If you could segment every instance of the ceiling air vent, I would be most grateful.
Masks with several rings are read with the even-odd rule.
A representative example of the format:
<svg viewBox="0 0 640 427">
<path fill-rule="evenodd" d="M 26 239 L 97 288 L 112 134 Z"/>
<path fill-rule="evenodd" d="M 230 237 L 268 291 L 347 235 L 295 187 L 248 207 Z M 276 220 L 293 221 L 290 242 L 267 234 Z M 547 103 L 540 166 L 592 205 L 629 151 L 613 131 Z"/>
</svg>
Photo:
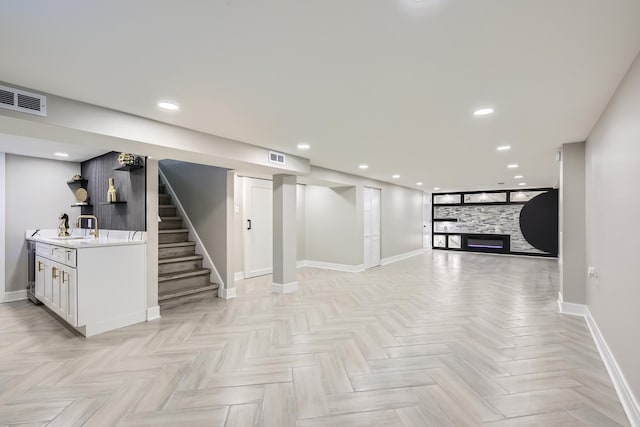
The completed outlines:
<svg viewBox="0 0 640 427">
<path fill-rule="evenodd" d="M 286 163 L 286 158 L 285 154 L 284 154 L 271 151 L 269 153 L 269 162 L 278 164 L 283 165 L 287 164 Z"/>
<path fill-rule="evenodd" d="M 46 109 L 46 96 L 32 93 L 22 90 L 4 86 L 0 86 L 0 108 L 2 108 L 16 111 L 43 116 L 47 116 Z"/>
</svg>

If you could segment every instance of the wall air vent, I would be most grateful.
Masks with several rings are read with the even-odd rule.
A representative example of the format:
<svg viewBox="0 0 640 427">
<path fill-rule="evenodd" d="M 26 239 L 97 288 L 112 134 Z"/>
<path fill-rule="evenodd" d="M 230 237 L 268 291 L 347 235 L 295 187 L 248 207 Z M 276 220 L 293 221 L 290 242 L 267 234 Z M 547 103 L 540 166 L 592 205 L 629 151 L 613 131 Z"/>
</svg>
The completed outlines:
<svg viewBox="0 0 640 427">
<path fill-rule="evenodd" d="M 33 93 L 0 85 L 0 108 L 2 108 L 16 111 L 43 116 L 47 116 L 46 109 L 46 96 Z"/>
<path fill-rule="evenodd" d="M 269 162 L 271 163 L 275 163 L 281 165 L 285 165 L 286 163 L 286 158 L 285 154 L 284 154 L 271 151 L 269 153 Z"/>
</svg>

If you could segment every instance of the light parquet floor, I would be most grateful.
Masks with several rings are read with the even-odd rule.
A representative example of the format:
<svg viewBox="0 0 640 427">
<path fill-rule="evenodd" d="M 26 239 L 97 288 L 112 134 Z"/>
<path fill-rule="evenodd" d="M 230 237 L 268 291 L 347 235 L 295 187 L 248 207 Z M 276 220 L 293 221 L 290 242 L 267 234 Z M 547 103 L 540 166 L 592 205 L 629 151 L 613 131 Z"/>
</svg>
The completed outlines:
<svg viewBox="0 0 640 427">
<path fill-rule="evenodd" d="M 583 319 L 557 314 L 558 270 L 556 261 L 459 253 L 430 252 L 423 255 L 358 274 L 309 269 L 299 269 L 300 291 L 287 295 L 271 295 L 269 276 L 238 282 L 239 298 L 227 301 L 212 298 L 166 310 L 159 321 L 141 324 L 87 339 L 68 331 L 46 311 L 27 302 L 0 305 L 0 425 L 42 426 L 156 426 L 383 426 L 473 426 L 496 427 L 519 426 L 629 426 L 623 411 Z"/>
</svg>

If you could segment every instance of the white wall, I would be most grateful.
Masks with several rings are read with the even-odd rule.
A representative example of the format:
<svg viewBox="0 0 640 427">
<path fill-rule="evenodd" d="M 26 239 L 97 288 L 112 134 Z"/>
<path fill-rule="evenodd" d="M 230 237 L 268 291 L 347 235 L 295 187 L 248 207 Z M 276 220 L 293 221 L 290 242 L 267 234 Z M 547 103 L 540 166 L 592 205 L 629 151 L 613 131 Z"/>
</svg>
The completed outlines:
<svg viewBox="0 0 640 427">
<path fill-rule="evenodd" d="M 5 235 L 5 169 L 6 157 L 5 153 L 0 153 L 0 243 L 0 302 L 4 301 L 5 283 L 5 246 L 6 242 Z"/>
<path fill-rule="evenodd" d="M 640 397 L 640 370 L 637 365 L 640 360 L 640 335 L 637 328 L 640 323 L 640 282 L 637 269 L 639 256 L 640 228 L 638 221 L 640 217 L 640 198 L 639 194 L 640 172 L 640 56 L 634 63 L 590 135 L 586 144 L 586 253 L 587 265 L 596 267 L 599 272 L 599 280 L 587 280 L 587 304 L 602 333 L 635 395 Z"/>
<path fill-rule="evenodd" d="M 50 160 L 6 154 L 5 177 L 5 254 L 5 291 L 12 291 L 26 289 L 26 271 L 27 267 L 25 239 L 25 229 L 57 228 L 59 223 L 58 217 L 63 211 L 69 215 L 71 225 L 80 212 L 79 208 L 69 206 L 76 201 L 72 190 L 66 183 L 74 175 L 80 173 L 80 163 Z"/>
<path fill-rule="evenodd" d="M 383 259 L 423 249 L 423 192 L 408 188 L 313 166 L 310 176 L 304 178 L 307 183 L 305 194 L 305 244 L 307 260 L 355 266 L 362 266 L 364 251 L 363 240 L 363 221 L 364 213 L 362 201 L 365 186 L 381 189 L 381 255 Z"/>
<path fill-rule="evenodd" d="M 307 185 L 305 193 L 305 253 L 307 260 L 329 263 L 351 265 L 363 265 L 363 231 L 359 225 L 363 221 L 358 221 L 357 198 L 357 186 L 332 188 L 312 185 Z"/>
<path fill-rule="evenodd" d="M 586 290 L 585 286 L 586 276 L 585 258 L 586 254 L 585 243 L 585 143 L 571 143 L 562 145 L 562 158 L 560 170 L 559 213 L 559 243 L 560 247 L 559 256 L 561 271 L 561 290 L 563 301 L 571 303 L 586 304 Z"/>
<path fill-rule="evenodd" d="M 306 212 L 306 186 L 298 184 L 297 187 L 296 197 L 297 209 L 297 259 L 298 261 L 306 259 L 306 228 L 305 224 Z"/>
</svg>

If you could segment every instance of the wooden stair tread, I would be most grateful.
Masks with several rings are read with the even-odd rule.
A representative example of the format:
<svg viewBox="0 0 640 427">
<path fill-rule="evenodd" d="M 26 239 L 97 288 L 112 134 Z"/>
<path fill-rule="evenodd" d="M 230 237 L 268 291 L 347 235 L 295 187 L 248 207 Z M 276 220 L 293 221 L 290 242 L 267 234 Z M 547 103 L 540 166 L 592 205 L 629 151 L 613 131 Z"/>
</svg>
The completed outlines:
<svg viewBox="0 0 640 427">
<path fill-rule="evenodd" d="M 184 242 L 179 242 L 161 243 L 158 245 L 159 249 L 176 247 L 191 246 L 195 246 L 195 242 L 191 241 L 188 241 Z"/>
<path fill-rule="evenodd" d="M 211 270 L 206 268 L 202 269 L 188 270 L 185 271 L 168 273 L 164 274 L 159 274 L 158 281 L 161 282 L 192 277 L 195 277 L 203 275 L 207 275 L 211 273 Z"/>
<path fill-rule="evenodd" d="M 178 292 L 169 292 L 162 294 L 158 295 L 158 302 L 162 302 L 171 299 L 195 294 L 205 292 L 213 291 L 218 289 L 220 285 L 211 283 L 209 285 L 203 286 L 199 286 L 182 290 Z"/>
<path fill-rule="evenodd" d="M 172 204 L 159 204 L 158 207 L 161 208 L 175 208 L 176 206 Z"/>
<path fill-rule="evenodd" d="M 173 217 L 167 216 L 160 216 L 161 221 L 181 221 L 182 219 L 182 217 L 177 216 Z"/>
<path fill-rule="evenodd" d="M 163 264 L 195 260 L 199 260 L 203 259 L 203 255 L 194 254 L 196 255 L 187 255 L 174 257 L 160 258 L 159 260 L 159 264 Z"/>
<path fill-rule="evenodd" d="M 158 233 L 161 234 L 180 233 L 186 233 L 190 230 L 186 229 L 167 229 L 163 230 L 159 230 Z"/>
</svg>

